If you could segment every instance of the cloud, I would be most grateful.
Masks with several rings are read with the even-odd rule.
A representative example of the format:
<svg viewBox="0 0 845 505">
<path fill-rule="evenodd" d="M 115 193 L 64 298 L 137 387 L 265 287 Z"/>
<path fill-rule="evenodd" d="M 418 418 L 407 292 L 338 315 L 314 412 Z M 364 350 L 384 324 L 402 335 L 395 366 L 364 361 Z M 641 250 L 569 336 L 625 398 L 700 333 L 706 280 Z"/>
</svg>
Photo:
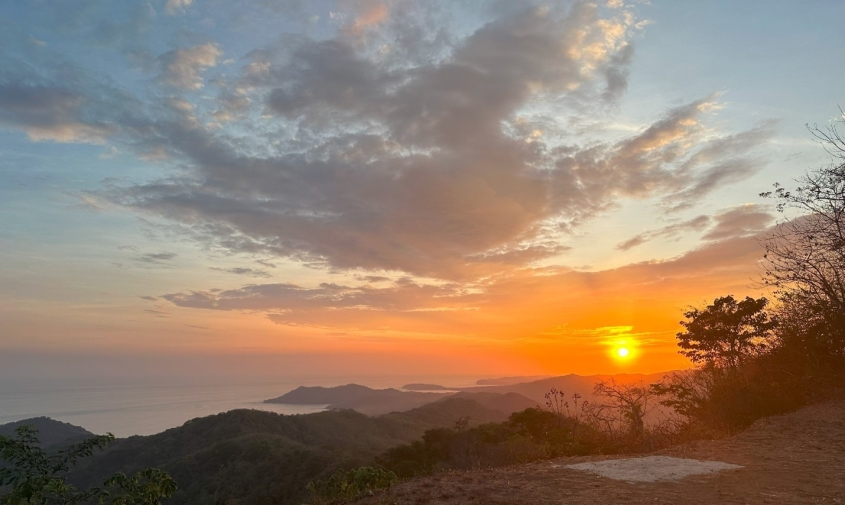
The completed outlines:
<svg viewBox="0 0 845 505">
<path fill-rule="evenodd" d="M 49 47 L 34 55 L 30 54 L 26 57 L 13 50 L 0 54 L 0 127 L 24 131 L 33 142 L 49 141 L 67 143 L 71 142 L 101 144 L 119 133 L 123 128 L 137 124 L 144 115 L 141 103 L 129 93 L 113 86 L 111 82 L 94 75 L 79 66 L 56 56 Z"/>
<path fill-rule="evenodd" d="M 712 228 L 701 238 L 705 240 L 717 240 L 754 235 L 767 228 L 774 222 L 775 218 L 768 210 L 756 204 L 745 204 L 716 214 L 712 217 L 701 215 L 686 221 L 671 224 L 661 228 L 644 232 L 618 244 L 616 249 L 626 251 L 656 238 L 673 238 L 687 232 L 701 231 L 713 224 Z"/>
<path fill-rule="evenodd" d="M 766 161 L 761 156 L 750 156 L 753 148 L 767 143 L 773 137 L 777 121 L 766 120 L 750 130 L 709 140 L 702 148 L 684 162 L 680 169 L 689 172 L 689 182 L 687 187 L 665 197 L 663 202 L 672 210 L 685 209 L 720 187 L 746 179 L 761 169 Z M 703 170 L 695 171 L 696 167 L 706 166 Z"/>
<path fill-rule="evenodd" d="M 391 280 L 389 277 L 372 275 L 367 275 L 365 276 L 356 276 L 356 279 L 370 283 L 375 283 L 386 282 Z"/>
<path fill-rule="evenodd" d="M 193 0 L 167 0 L 165 4 L 165 12 L 171 15 L 176 14 L 180 12 L 184 12 L 193 2 Z"/>
<path fill-rule="evenodd" d="M 161 296 L 177 306 L 205 310 L 259 312 L 280 325 L 313 327 L 350 332 L 353 338 L 360 332 L 409 335 L 420 334 L 493 340 L 584 341 L 596 336 L 585 332 L 585 328 L 604 328 L 602 335 L 614 333 L 608 327 L 629 327 L 625 332 L 642 336 L 649 332 L 666 332 L 669 346 L 680 310 L 687 304 L 698 305 L 708 297 L 749 292 L 747 279 L 757 273 L 756 262 L 764 253 L 754 237 L 737 237 L 707 244 L 674 259 L 637 263 L 610 270 L 586 272 L 554 268 L 520 270 L 470 285 L 463 283 L 426 284 L 405 279 L 375 286 L 325 283 L 312 287 L 283 283 L 245 286 L 237 289 L 175 292 Z"/>
<path fill-rule="evenodd" d="M 169 261 L 173 259 L 177 256 L 175 253 L 165 252 L 159 253 L 148 253 L 141 256 L 135 258 L 135 261 L 143 263 L 154 264 L 164 264 Z"/>
<path fill-rule="evenodd" d="M 236 140 L 185 122 L 156 124 L 158 147 L 192 166 L 192 176 L 113 190 L 112 198 L 126 206 L 183 224 L 183 234 L 225 249 L 283 257 L 328 268 L 396 271 L 445 279 L 472 279 L 532 263 L 567 251 L 561 229 L 571 229 L 599 214 L 623 197 L 640 198 L 669 194 L 673 204 L 689 202 L 750 172 L 726 168 L 753 164 L 743 156 L 766 139 L 762 133 L 724 138 L 707 131 L 700 122 L 717 104 L 713 96 L 671 109 L 644 130 L 624 139 L 579 145 L 546 142 L 564 131 L 565 125 L 550 124 L 529 143 L 517 135 L 517 117 L 524 117 L 526 108 L 541 108 L 562 97 L 587 104 L 624 92 L 621 80 L 632 53 L 630 38 L 637 20 L 624 15 L 606 18 L 590 4 L 577 4 L 570 9 L 515 9 L 454 43 L 448 56 L 409 67 L 396 67 L 340 39 L 320 40 L 294 36 L 283 47 L 251 52 L 240 76 L 222 93 L 227 103 L 235 96 L 253 98 L 239 101 L 241 120 L 230 114 L 225 119 L 250 128 L 248 111 L 263 105 L 255 97 L 265 92 L 263 117 L 280 121 L 265 133 L 274 139 L 275 151 L 243 137 Z M 257 129 L 258 143 L 266 130 Z"/>
<path fill-rule="evenodd" d="M 269 278 L 273 276 L 271 274 L 263 270 L 249 268 L 239 267 L 226 268 L 210 267 L 213 270 L 220 271 L 237 275 L 260 278 Z"/>
<path fill-rule="evenodd" d="M 389 9 L 387 5 L 379 0 L 359 0 L 354 7 L 355 13 L 355 18 L 351 23 L 346 25 L 343 29 L 345 33 L 354 37 L 362 35 L 365 30 L 382 24 L 387 18 L 389 14 Z"/>
<path fill-rule="evenodd" d="M 223 54 L 216 43 L 207 43 L 186 48 L 176 49 L 163 54 L 158 58 L 162 68 L 160 76 L 160 80 L 164 83 L 175 87 L 194 90 L 201 89 L 203 85 L 202 72 L 209 68 L 216 66 L 218 58 Z"/>
<path fill-rule="evenodd" d="M 167 294 L 161 296 L 176 305 L 219 310 L 262 310 L 266 311 L 331 309 L 350 308 L 358 310 L 416 310 L 437 308 L 459 299 L 465 304 L 467 298 L 461 297 L 461 288 L 456 285 L 422 285 L 412 282 L 397 282 L 393 286 L 384 288 L 374 288 L 366 285 L 360 286 L 352 286 L 324 283 L 315 288 L 307 288 L 292 284 L 274 284 L 252 285 L 239 289 L 220 291 L 216 293 L 199 291 Z"/>
<path fill-rule="evenodd" d="M 589 3 L 550 6 L 500 5 L 477 28 L 445 31 L 436 8 L 418 5 L 404 13 L 375 2 L 359 2 L 349 9 L 368 39 L 360 44 L 341 28 L 334 38 L 293 34 L 244 54 L 242 67 L 205 82 L 202 75 L 223 57 L 214 41 L 175 49 L 152 59 L 161 73 L 143 100 L 109 86 L 107 79 L 83 79 L 70 71 L 39 80 L 25 71 L 26 65 L 4 67 L 0 91 L 0 123 L 26 131 L 33 139 L 107 142 L 123 152 L 174 168 L 167 176 L 140 184 L 111 180 L 98 196 L 166 224 L 171 231 L 214 248 L 266 258 L 287 258 L 318 269 L 365 271 L 469 282 L 525 268 L 568 253 L 567 234 L 625 199 L 659 199 L 667 213 L 693 204 L 711 192 L 755 172 L 763 161 L 753 153 L 772 133 L 769 125 L 731 135 L 720 134 L 706 124 L 719 99 L 714 95 L 669 109 L 638 131 L 619 138 L 603 132 L 593 139 L 571 132 L 570 122 L 549 111 L 567 110 L 580 117 L 612 107 L 624 94 L 639 21 L 629 9 L 608 10 Z M 173 96 L 178 90 L 203 90 L 203 101 Z"/>
<path fill-rule="evenodd" d="M 651 230 L 638 234 L 627 240 L 618 244 L 615 249 L 625 251 L 656 238 L 672 238 L 689 231 L 700 231 L 707 227 L 710 223 L 710 217 L 705 215 L 701 215 L 686 221 L 671 224 L 655 230 Z"/>
<path fill-rule="evenodd" d="M 0 125 L 16 127 L 24 130 L 32 141 L 41 141 L 103 143 L 105 138 L 111 133 L 112 127 L 104 122 L 86 122 L 81 118 L 88 104 L 88 97 L 72 89 L 41 85 L 30 85 L 22 83 L 0 83 Z"/>
<path fill-rule="evenodd" d="M 45 47 L 48 45 L 45 41 L 38 39 L 31 35 L 30 35 L 28 39 L 29 42 L 39 47 Z"/>
<path fill-rule="evenodd" d="M 744 204 L 716 215 L 714 218 L 716 224 L 703 238 L 706 240 L 723 240 L 729 238 L 753 235 L 767 228 L 775 221 L 775 217 L 767 209 L 755 204 Z"/>
</svg>

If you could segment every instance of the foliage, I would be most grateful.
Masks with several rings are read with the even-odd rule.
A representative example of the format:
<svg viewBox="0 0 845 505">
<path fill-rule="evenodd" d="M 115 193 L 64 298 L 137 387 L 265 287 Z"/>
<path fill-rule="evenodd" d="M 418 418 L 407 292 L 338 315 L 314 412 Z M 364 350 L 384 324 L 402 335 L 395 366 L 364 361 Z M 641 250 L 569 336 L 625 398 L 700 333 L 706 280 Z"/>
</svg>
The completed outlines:
<svg viewBox="0 0 845 505">
<path fill-rule="evenodd" d="M 615 441 L 625 440 L 630 445 L 642 442 L 646 434 L 645 418 L 656 406 L 654 401 L 655 393 L 644 383 L 624 384 L 618 384 L 613 378 L 606 380 L 601 380 L 594 386 L 594 395 L 606 401 L 589 403 L 585 409 L 586 416 L 588 421 L 600 427 L 605 434 Z"/>
<path fill-rule="evenodd" d="M 832 317 L 827 307 L 819 305 L 816 301 L 797 292 L 788 292 L 781 295 L 781 304 L 776 310 L 779 326 L 774 336 L 776 340 L 773 352 L 780 356 L 794 368 L 800 367 L 803 374 L 826 375 L 841 373 L 845 366 L 845 346 L 843 346 L 845 327 L 836 317 Z"/>
<path fill-rule="evenodd" d="M 656 394 L 645 384 L 618 384 L 612 380 L 597 384 L 595 392 L 600 401 L 584 402 L 579 394 L 568 396 L 563 392 L 552 388 L 545 396 L 547 409 L 530 408 L 512 414 L 506 422 L 485 424 L 468 429 L 439 429 L 427 431 L 420 440 L 390 449 L 378 458 L 378 462 L 402 478 L 419 476 L 447 469 L 473 469 L 523 463 L 555 457 L 654 449 L 668 441 L 662 430 L 666 427 L 647 426 L 646 418 L 654 408 Z"/>
<path fill-rule="evenodd" d="M 113 505 L 159 505 L 161 497 L 170 497 L 177 489 L 176 482 L 167 473 L 155 468 L 148 468 L 138 472 L 130 478 L 121 473 L 117 473 L 105 481 L 104 486 L 118 488 L 123 492 L 112 500 Z"/>
<path fill-rule="evenodd" d="M 106 450 L 83 462 L 70 474 L 69 481 L 80 487 L 99 484 L 116 470 L 132 476 L 139 468 L 154 467 L 164 470 L 180 484 L 179 489 L 166 502 L 173 505 L 190 505 L 202 503 L 248 503 L 252 505 L 297 505 L 309 500 L 311 494 L 305 487 L 311 481 L 328 479 L 339 468 L 347 469 L 372 464 L 375 457 L 392 447 L 419 439 L 428 428 L 453 425 L 456 419 L 470 415 L 475 422 L 504 419 L 505 415 L 484 407 L 476 401 L 465 398 L 447 398 L 413 410 L 372 417 L 349 410 L 334 410 L 305 415 L 285 415 L 253 410 L 238 410 L 195 419 L 182 426 L 158 434 L 120 439 Z"/>
<path fill-rule="evenodd" d="M 716 299 L 704 309 L 691 308 L 683 314 L 689 320 L 679 322 L 687 331 L 677 333 L 679 352 L 687 357 L 694 363 L 706 363 L 717 367 L 735 370 L 743 361 L 764 351 L 776 322 L 764 311 L 769 301 L 764 297 L 757 299 L 747 297 L 738 303 L 733 296 L 729 295 Z"/>
<path fill-rule="evenodd" d="M 660 383 L 651 386 L 651 391 L 661 397 L 660 403 L 673 409 L 687 420 L 680 430 L 690 433 L 714 432 L 721 433 L 742 429 L 761 417 L 787 412 L 809 402 L 826 398 L 842 389 L 843 355 L 838 334 L 844 331 L 815 300 L 793 291 L 780 293 L 781 299 L 772 316 L 763 312 L 765 298 L 749 304 L 743 315 L 750 324 L 738 324 L 741 302 L 717 309 L 719 302 L 732 297 L 723 297 L 704 310 L 686 312 L 687 317 L 693 316 L 693 320 L 685 324 L 689 332 L 678 334 L 680 351 L 702 365 L 693 370 L 669 375 Z M 753 345 L 743 345 L 747 339 Z"/>
<path fill-rule="evenodd" d="M 830 164 L 804 173 L 798 180 L 799 186 L 790 192 L 779 184 L 775 184 L 775 192 L 763 192 L 760 196 L 776 198 L 778 210 L 784 213 L 788 210 L 797 211 L 800 215 L 790 220 L 783 220 L 763 242 L 766 250 L 764 269 L 764 283 L 775 288 L 778 295 L 796 294 L 816 306 L 839 328 L 845 328 L 845 141 L 837 129 L 845 120 L 840 120 L 824 131 L 816 127 L 810 128 L 811 132 L 833 158 Z M 843 335 L 839 333 L 839 346 L 843 347 Z"/>
<path fill-rule="evenodd" d="M 837 129 L 841 120 L 824 131 L 815 126 L 809 130 L 833 158 L 829 165 L 803 174 L 796 189 L 790 191 L 776 183 L 774 191 L 760 194 L 777 200 L 777 209 L 782 213 L 795 210 L 798 215 L 781 221 L 761 243 L 765 246 L 763 285 L 772 288 L 779 302 L 771 315 L 766 312 L 767 300 L 747 298 L 738 303 L 729 296 L 718 299 L 704 310 L 693 309 L 684 314 L 690 321 L 681 323 L 688 331 L 678 333 L 680 351 L 701 367 L 695 370 L 666 377 L 662 383 L 651 388 L 662 397 L 661 403 L 673 408 L 687 419 L 686 428 L 701 427 L 739 429 L 764 416 L 793 410 L 806 403 L 823 399 L 842 392 L 845 373 L 845 141 Z"/>
<path fill-rule="evenodd" d="M 650 385 L 652 391 L 661 399 L 660 404 L 669 407 L 686 419 L 703 418 L 711 400 L 711 394 L 714 388 L 714 381 L 715 377 L 713 365 L 706 365 L 702 368 L 681 372 L 675 372 L 668 375 L 659 383 Z"/>
<path fill-rule="evenodd" d="M 313 492 L 317 500 L 321 502 L 335 502 L 341 500 L 353 499 L 364 495 L 371 494 L 376 490 L 389 487 L 397 482 L 398 478 L 393 472 L 380 468 L 369 466 L 362 466 L 346 471 L 339 469 L 328 479 L 312 481 L 307 485 L 307 489 Z"/>
<path fill-rule="evenodd" d="M 668 376 L 660 383 L 652 386 L 650 391 L 662 397 L 661 404 L 672 408 L 688 420 L 685 429 L 695 431 L 731 431 L 745 427 L 758 418 L 787 411 L 799 405 L 800 393 L 794 388 L 785 388 L 784 378 L 794 371 L 794 364 L 788 364 L 777 358 L 782 349 L 783 340 L 777 337 L 783 333 L 779 326 L 780 320 L 765 311 L 769 300 L 748 297 L 738 302 L 729 295 L 718 299 L 704 309 L 692 309 L 684 313 L 689 320 L 681 323 L 688 331 L 677 333 L 679 351 L 701 366 L 697 369 Z"/>
<path fill-rule="evenodd" d="M 162 497 L 169 497 L 176 489 L 175 481 L 168 474 L 156 469 L 142 470 L 132 477 L 116 473 L 101 485 L 81 491 L 67 481 L 67 474 L 80 459 L 91 456 L 96 449 L 102 449 L 116 439 L 111 434 L 92 437 L 54 454 L 49 454 L 39 446 L 36 428 L 23 424 L 17 428 L 15 438 L 0 436 L 0 456 L 11 465 L 0 468 L 0 491 L 5 488 L 8 492 L 0 496 L 0 505 L 32 505 L 100 503 L 110 503 L 116 505 L 158 505 Z"/>
<path fill-rule="evenodd" d="M 92 488 L 86 491 L 79 491 L 66 482 L 65 475 L 80 458 L 90 456 L 95 449 L 104 447 L 115 439 L 111 434 L 91 438 L 50 456 L 38 445 L 37 432 L 33 426 L 22 425 L 15 430 L 16 438 L 0 436 L 0 457 L 10 463 L 10 467 L 0 468 L 0 486 L 11 486 L 11 491 L 0 497 L 0 503 L 12 505 L 23 504 L 65 504 L 82 503 L 100 495 L 103 491 L 98 488 Z"/>
</svg>

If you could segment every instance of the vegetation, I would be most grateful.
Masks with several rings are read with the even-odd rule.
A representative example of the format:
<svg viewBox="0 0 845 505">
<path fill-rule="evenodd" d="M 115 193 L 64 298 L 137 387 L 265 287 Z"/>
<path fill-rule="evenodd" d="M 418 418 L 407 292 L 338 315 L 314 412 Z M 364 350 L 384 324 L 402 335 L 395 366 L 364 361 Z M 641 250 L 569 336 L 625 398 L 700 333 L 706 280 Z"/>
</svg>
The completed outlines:
<svg viewBox="0 0 845 505">
<path fill-rule="evenodd" d="M 12 438 L 0 435 L 0 457 L 8 463 L 0 469 L 0 505 L 43 505 L 56 504 L 67 505 L 92 503 L 120 505 L 158 505 L 161 499 L 171 496 L 176 489 L 175 481 L 163 471 L 151 468 L 143 470 L 130 477 L 120 473 L 115 474 L 105 480 L 102 485 L 81 491 L 68 482 L 67 477 L 69 471 L 80 459 L 91 456 L 95 449 L 101 449 L 115 440 L 112 434 L 92 437 L 53 454 L 49 454 L 39 446 L 36 428 L 22 424 L 15 429 L 16 437 Z"/>
<path fill-rule="evenodd" d="M 776 288 L 774 305 L 766 297 L 737 299 L 730 295 L 719 297 L 705 307 L 684 311 L 683 331 L 677 333 L 679 351 L 698 367 L 693 370 L 671 374 L 658 383 L 620 385 L 611 380 L 598 382 L 593 392 L 598 401 L 586 402 L 552 388 L 546 395 L 546 409 L 534 408 L 512 414 L 507 422 L 486 424 L 468 430 L 460 427 L 427 431 L 421 440 L 388 450 L 378 461 L 404 478 L 449 468 L 464 469 L 517 463 L 565 455 L 641 451 L 707 435 L 729 433 L 747 426 L 760 417 L 790 411 L 802 405 L 842 393 L 845 365 L 845 164 L 845 142 L 834 126 L 826 132 L 812 129 L 834 158 L 832 165 L 803 174 L 798 188 L 790 193 L 781 186 L 763 195 L 779 199 L 778 210 L 798 209 L 802 214 L 780 223 L 765 240 L 764 285 Z M 656 403 L 671 409 L 675 416 L 654 419 Z"/>
<path fill-rule="evenodd" d="M 845 142 L 837 128 L 845 122 L 841 120 L 824 131 L 816 127 L 810 128 L 811 132 L 832 157 L 831 163 L 816 170 L 808 171 L 798 180 L 799 186 L 790 192 L 779 184 L 775 184 L 775 191 L 760 194 L 777 200 L 777 209 L 783 213 L 792 210 L 802 213 L 799 217 L 781 222 L 763 243 L 766 249 L 764 283 L 775 288 L 780 296 L 796 297 L 824 312 L 839 329 L 845 327 Z"/>
<path fill-rule="evenodd" d="M 410 411 L 372 417 L 352 411 L 329 411 L 306 415 L 281 415 L 263 411 L 238 410 L 192 420 L 182 426 L 151 436 L 139 436 L 116 440 L 103 450 L 82 459 L 68 471 L 66 482 L 82 490 L 101 486 L 117 470 L 130 477 L 146 467 L 160 468 L 179 483 L 179 488 L 165 501 L 169 505 L 210 503 L 289 504 L 300 505 L 313 495 L 306 487 L 309 482 L 330 479 L 340 468 L 344 471 L 373 464 L 374 458 L 389 448 L 418 439 L 428 429 L 452 425 L 456 419 L 469 416 L 476 422 L 506 421 L 514 404 L 522 408 L 531 401 L 518 396 L 488 394 L 446 398 Z M 144 479 L 124 483 L 129 487 L 144 484 Z M 499 411 L 493 407 L 508 404 Z"/>
<path fill-rule="evenodd" d="M 778 324 L 764 311 L 769 301 L 764 297 L 757 299 L 747 297 L 741 301 L 736 301 L 732 295 L 718 298 L 704 309 L 692 308 L 683 314 L 689 320 L 679 322 L 687 331 L 677 333 L 679 352 L 697 364 L 705 364 L 734 371 L 747 360 L 759 355 L 765 351 L 772 329 Z"/>
<path fill-rule="evenodd" d="M 763 285 L 774 289 L 777 305 L 770 309 L 765 298 L 736 301 L 731 296 L 719 298 L 702 310 L 692 309 L 685 313 L 688 321 L 680 323 L 688 330 L 678 334 L 680 351 L 701 366 L 690 373 L 673 375 L 652 389 L 663 397 L 662 403 L 673 408 L 686 419 L 684 429 L 694 432 L 700 430 L 733 430 L 744 427 L 762 416 L 785 412 L 841 392 L 845 373 L 845 144 L 835 124 L 826 131 L 811 129 L 833 158 L 831 164 L 805 173 L 798 181 L 799 185 L 793 192 L 776 183 L 774 191 L 760 195 L 777 199 L 779 212 L 799 211 L 800 215 L 781 221 L 762 242 L 765 247 Z"/>
<path fill-rule="evenodd" d="M 444 428 L 427 431 L 420 440 L 388 450 L 378 458 L 377 462 L 403 478 L 424 475 L 447 469 L 473 469 L 515 464 L 564 456 L 637 452 L 656 449 L 674 441 L 669 435 L 673 424 L 664 419 L 647 420 L 657 404 L 655 394 L 645 383 L 619 384 L 612 379 L 597 382 L 593 391 L 596 400 L 588 403 L 578 394 L 569 395 L 553 388 L 546 395 L 545 408 L 536 407 L 513 413 L 506 422 L 483 424 L 469 429 L 465 420 L 458 420 L 453 428 Z"/>
<path fill-rule="evenodd" d="M 328 479 L 313 481 L 306 486 L 308 490 L 315 494 L 315 502 L 328 503 L 352 499 L 371 494 L 376 490 L 389 487 L 397 482 L 398 478 L 394 473 L 382 468 L 375 468 L 371 466 L 362 466 L 348 471 L 338 470 Z"/>
</svg>

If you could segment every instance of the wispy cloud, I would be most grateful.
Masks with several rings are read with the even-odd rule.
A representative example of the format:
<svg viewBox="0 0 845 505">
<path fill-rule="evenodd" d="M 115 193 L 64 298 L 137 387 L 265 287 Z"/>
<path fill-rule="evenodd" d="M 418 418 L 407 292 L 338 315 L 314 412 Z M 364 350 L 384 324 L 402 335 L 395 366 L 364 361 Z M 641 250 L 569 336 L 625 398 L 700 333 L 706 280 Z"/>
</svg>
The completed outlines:
<svg viewBox="0 0 845 505">
<path fill-rule="evenodd" d="M 165 7 L 165 11 L 169 14 L 173 15 L 178 13 L 183 12 L 193 3 L 193 0 L 166 0 Z"/>
<path fill-rule="evenodd" d="M 755 237 L 736 237 L 709 243 L 672 260 L 643 262 L 605 271 L 583 272 L 557 268 L 518 271 L 470 285 L 464 283 L 422 284 L 408 279 L 375 283 L 341 285 L 326 283 L 311 287 L 285 283 L 248 285 L 237 289 L 175 292 L 160 296 L 177 306 L 204 310 L 259 312 L 280 325 L 322 328 L 332 331 L 358 332 L 381 328 L 388 334 L 457 336 L 464 335 L 476 338 L 513 340 L 530 339 L 596 342 L 626 335 L 640 342 L 650 342 L 659 337 L 647 332 L 673 330 L 675 318 L 661 318 L 654 315 L 676 312 L 679 305 L 696 304 L 711 293 L 717 294 L 727 288 L 739 293 L 747 291 L 747 279 L 756 272 L 756 261 L 762 255 Z"/>
<path fill-rule="evenodd" d="M 263 270 L 241 267 L 222 268 L 216 267 L 209 267 L 213 270 L 220 271 L 237 275 L 260 278 L 269 278 L 273 276 L 268 272 Z"/>
<path fill-rule="evenodd" d="M 647 231 L 634 236 L 627 240 L 620 243 L 616 246 L 617 249 L 625 251 L 659 237 L 662 238 L 670 238 L 677 237 L 684 232 L 693 231 L 701 231 L 707 227 L 711 221 L 710 217 L 705 215 L 701 215 L 686 221 L 671 224 L 658 229 Z"/>
<path fill-rule="evenodd" d="M 715 225 L 703 238 L 707 240 L 721 240 L 734 237 L 753 235 L 770 226 L 776 219 L 769 208 L 755 204 L 745 204 L 724 211 L 714 216 Z"/>
<path fill-rule="evenodd" d="M 140 256 L 134 258 L 135 261 L 143 263 L 160 265 L 165 264 L 169 261 L 173 259 L 177 256 L 175 253 L 167 252 L 161 252 L 159 253 L 147 253 Z"/>
</svg>

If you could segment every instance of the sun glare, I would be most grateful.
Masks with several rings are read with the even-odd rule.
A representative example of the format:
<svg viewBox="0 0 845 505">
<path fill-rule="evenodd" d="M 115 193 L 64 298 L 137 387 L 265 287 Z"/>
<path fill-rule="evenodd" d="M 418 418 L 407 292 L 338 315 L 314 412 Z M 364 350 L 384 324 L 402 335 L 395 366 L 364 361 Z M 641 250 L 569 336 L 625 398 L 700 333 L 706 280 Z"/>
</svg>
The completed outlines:
<svg viewBox="0 0 845 505">
<path fill-rule="evenodd" d="M 628 357 L 630 353 L 629 349 L 625 348 L 626 347 L 621 347 L 616 350 L 616 353 L 618 357 L 622 358 L 626 358 Z"/>
</svg>

